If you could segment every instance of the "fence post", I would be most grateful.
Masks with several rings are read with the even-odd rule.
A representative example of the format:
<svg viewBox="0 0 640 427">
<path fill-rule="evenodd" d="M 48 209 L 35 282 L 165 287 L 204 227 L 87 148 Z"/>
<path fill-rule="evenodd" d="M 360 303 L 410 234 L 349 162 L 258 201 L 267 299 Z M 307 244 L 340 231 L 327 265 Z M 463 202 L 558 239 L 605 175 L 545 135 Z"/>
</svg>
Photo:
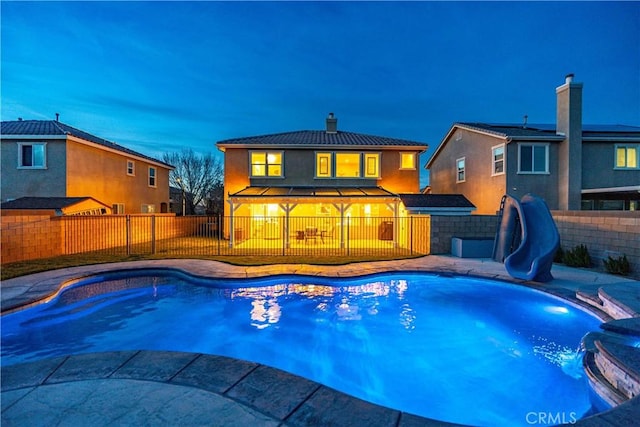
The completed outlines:
<svg viewBox="0 0 640 427">
<path fill-rule="evenodd" d="M 217 223 L 218 227 L 217 233 L 218 245 L 218 255 L 222 254 L 221 253 L 221 249 L 222 229 L 222 217 L 219 213 Z"/>
<path fill-rule="evenodd" d="M 152 255 L 156 255 L 156 239 L 155 237 L 156 235 L 155 230 L 156 232 L 155 226 L 156 228 L 156 219 L 155 215 L 151 215 L 151 249 Z"/>
<path fill-rule="evenodd" d="M 350 217 L 347 217 L 347 228 L 346 232 L 347 240 L 346 244 L 347 248 L 347 255 L 350 255 Z"/>
<path fill-rule="evenodd" d="M 131 251 L 130 232 L 131 232 L 130 227 L 130 215 L 126 215 L 126 225 L 125 229 L 126 237 L 126 250 L 127 256 L 131 256 Z"/>
<path fill-rule="evenodd" d="M 410 254 L 413 255 L 413 216 L 410 216 Z"/>
</svg>

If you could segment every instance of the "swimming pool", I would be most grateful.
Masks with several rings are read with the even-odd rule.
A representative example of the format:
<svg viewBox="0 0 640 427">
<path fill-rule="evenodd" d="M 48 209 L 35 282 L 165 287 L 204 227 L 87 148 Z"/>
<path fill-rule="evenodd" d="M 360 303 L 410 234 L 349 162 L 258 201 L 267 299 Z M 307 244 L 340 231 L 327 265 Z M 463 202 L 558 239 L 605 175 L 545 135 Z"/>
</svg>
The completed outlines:
<svg viewBox="0 0 640 427">
<path fill-rule="evenodd" d="M 246 280 L 201 280 L 173 273 L 147 271 L 136 274 L 98 276 L 77 283 L 52 300 L 2 317 L 2 364 L 10 364 L 67 354 L 117 350 L 172 350 L 224 355 L 253 361 L 286 370 L 372 402 L 422 416 L 472 425 L 527 425 L 530 414 L 546 413 L 570 421 L 594 411 L 576 350 L 583 335 L 598 328 L 601 321 L 565 301 L 537 291 L 499 281 L 402 272 L 347 279 L 291 276 Z"/>
</svg>

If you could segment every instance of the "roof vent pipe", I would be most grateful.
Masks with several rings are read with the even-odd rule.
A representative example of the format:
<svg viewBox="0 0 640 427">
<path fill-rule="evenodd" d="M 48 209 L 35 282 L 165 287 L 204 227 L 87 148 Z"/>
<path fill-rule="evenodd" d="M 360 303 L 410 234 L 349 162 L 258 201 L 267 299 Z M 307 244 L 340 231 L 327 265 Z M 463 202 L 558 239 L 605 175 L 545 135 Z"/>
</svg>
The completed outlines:
<svg viewBox="0 0 640 427">
<path fill-rule="evenodd" d="M 523 128 L 526 128 L 527 125 L 528 115 L 524 115 L 523 118 Z"/>
<path fill-rule="evenodd" d="M 59 121 L 59 113 L 55 113 L 56 117 L 56 121 Z"/>
<path fill-rule="evenodd" d="M 330 112 L 326 120 L 326 133 L 329 133 L 333 134 L 337 133 L 337 118 L 334 117 L 334 113 Z"/>
</svg>

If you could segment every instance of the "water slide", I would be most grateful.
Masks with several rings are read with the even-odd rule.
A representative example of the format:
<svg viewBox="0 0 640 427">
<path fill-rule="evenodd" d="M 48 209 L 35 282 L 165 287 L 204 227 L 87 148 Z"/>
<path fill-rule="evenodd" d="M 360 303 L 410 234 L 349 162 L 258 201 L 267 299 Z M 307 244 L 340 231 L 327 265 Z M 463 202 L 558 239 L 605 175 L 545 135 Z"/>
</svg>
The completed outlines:
<svg viewBox="0 0 640 427">
<path fill-rule="evenodd" d="M 501 201 L 500 218 L 494 244 L 493 259 L 499 262 L 504 262 L 507 272 L 513 277 L 518 279 L 545 282 L 552 280 L 551 269 L 555 254 L 560 245 L 559 233 L 547 205 L 544 200 L 528 193 L 520 201 L 506 194 Z"/>
</svg>

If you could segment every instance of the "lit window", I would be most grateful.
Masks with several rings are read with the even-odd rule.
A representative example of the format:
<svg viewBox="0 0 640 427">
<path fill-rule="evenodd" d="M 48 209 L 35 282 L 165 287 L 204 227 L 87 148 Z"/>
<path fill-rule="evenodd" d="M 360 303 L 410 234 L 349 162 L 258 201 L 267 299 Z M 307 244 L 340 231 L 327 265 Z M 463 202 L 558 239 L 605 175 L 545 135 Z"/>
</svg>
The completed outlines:
<svg viewBox="0 0 640 427">
<path fill-rule="evenodd" d="M 19 143 L 19 155 L 18 164 L 20 168 L 35 168 L 42 169 L 46 168 L 46 143 L 28 144 Z"/>
<path fill-rule="evenodd" d="M 316 155 L 316 177 L 323 178 L 330 177 L 332 176 L 331 159 L 332 154 L 327 152 L 317 152 Z"/>
<path fill-rule="evenodd" d="M 548 163 L 548 144 L 521 144 L 518 146 L 519 150 L 518 173 L 539 174 L 546 174 L 549 172 Z"/>
<path fill-rule="evenodd" d="M 492 147 L 492 175 L 504 174 L 504 158 L 505 148 L 504 144 Z"/>
<path fill-rule="evenodd" d="M 638 169 L 639 162 L 638 157 L 640 150 L 640 146 L 636 145 L 630 145 L 624 146 L 620 145 L 616 145 L 615 150 L 616 156 L 615 163 L 615 167 L 621 169 Z"/>
<path fill-rule="evenodd" d="M 127 175 L 131 175 L 131 176 L 135 175 L 135 162 L 131 160 L 127 160 Z"/>
<path fill-rule="evenodd" d="M 360 159 L 361 157 L 359 153 L 336 153 L 336 176 L 344 178 L 356 178 L 360 177 Z"/>
<path fill-rule="evenodd" d="M 251 158 L 251 176 L 254 177 L 282 177 L 282 152 L 251 152 L 250 156 Z"/>
<path fill-rule="evenodd" d="M 156 187 L 156 168 L 154 167 L 149 167 L 148 185 L 151 187 Z"/>
<path fill-rule="evenodd" d="M 404 153 L 400 153 L 400 169 L 416 169 L 416 153 L 410 152 L 402 152 Z"/>
<path fill-rule="evenodd" d="M 364 153 L 365 171 L 365 178 L 380 178 L 380 173 L 379 160 L 380 156 L 379 153 Z"/>
<path fill-rule="evenodd" d="M 456 182 L 464 182 L 465 180 L 465 157 L 458 159 L 457 158 L 456 163 L 457 174 L 456 177 Z"/>
<path fill-rule="evenodd" d="M 141 213 L 154 213 L 155 211 L 155 205 L 151 204 L 142 204 L 141 207 Z"/>
</svg>

